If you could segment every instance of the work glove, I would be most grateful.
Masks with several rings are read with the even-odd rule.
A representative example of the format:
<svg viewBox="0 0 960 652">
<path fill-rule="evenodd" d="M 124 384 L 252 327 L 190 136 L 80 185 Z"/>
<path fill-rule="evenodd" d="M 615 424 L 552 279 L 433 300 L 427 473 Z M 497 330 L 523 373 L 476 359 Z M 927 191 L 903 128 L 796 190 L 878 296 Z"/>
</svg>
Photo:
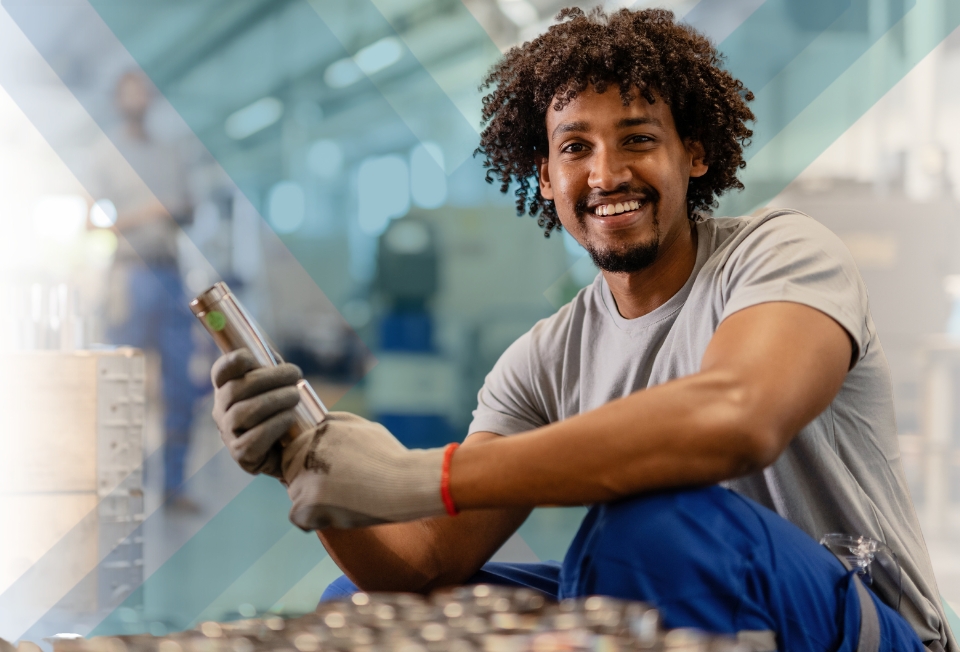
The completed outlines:
<svg viewBox="0 0 960 652">
<path fill-rule="evenodd" d="M 252 474 L 262 473 L 282 479 L 282 448 L 278 442 L 295 423 L 293 408 L 299 403 L 299 393 L 295 384 L 302 378 L 299 368 L 287 362 L 274 367 L 261 367 L 248 349 L 239 349 L 219 357 L 212 367 L 211 376 L 215 388 L 213 415 L 223 441 L 235 461 L 246 471 Z"/>
<path fill-rule="evenodd" d="M 331 412 L 318 427 L 300 435 L 284 449 L 282 463 L 283 477 L 293 504 L 289 520 L 305 531 L 330 527 L 345 528 L 361 527 L 387 522 L 407 521 L 446 513 L 441 491 L 441 475 L 445 449 L 409 450 L 381 425 L 346 412 Z"/>
</svg>

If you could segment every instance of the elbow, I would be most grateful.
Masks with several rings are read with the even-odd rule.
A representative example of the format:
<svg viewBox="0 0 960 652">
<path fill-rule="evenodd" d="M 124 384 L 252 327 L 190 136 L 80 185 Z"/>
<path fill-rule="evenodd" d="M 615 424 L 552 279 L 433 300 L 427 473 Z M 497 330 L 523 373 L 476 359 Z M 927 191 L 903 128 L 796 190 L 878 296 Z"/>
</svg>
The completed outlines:
<svg viewBox="0 0 960 652">
<path fill-rule="evenodd" d="M 773 464 L 784 450 L 783 438 L 775 428 L 769 427 L 755 427 L 749 428 L 744 438 L 745 442 L 741 463 L 744 468 L 743 474 L 759 471 Z"/>
<path fill-rule="evenodd" d="M 781 427 L 771 419 L 767 409 L 768 402 L 762 392 L 753 391 L 737 383 L 733 383 L 726 389 L 724 402 L 727 408 L 722 411 L 729 417 L 725 420 L 726 440 L 732 444 L 726 449 L 730 456 L 731 467 L 728 471 L 732 478 L 759 471 L 773 464 L 784 450 L 790 438 L 786 436 Z"/>
</svg>

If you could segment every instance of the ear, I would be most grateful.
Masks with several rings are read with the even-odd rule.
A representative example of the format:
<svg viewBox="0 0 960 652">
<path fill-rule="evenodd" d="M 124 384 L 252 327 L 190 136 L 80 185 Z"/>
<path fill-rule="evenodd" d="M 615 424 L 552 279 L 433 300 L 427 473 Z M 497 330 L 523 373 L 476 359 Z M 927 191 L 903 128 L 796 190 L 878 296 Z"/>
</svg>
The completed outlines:
<svg viewBox="0 0 960 652">
<path fill-rule="evenodd" d="M 698 141 L 687 141 L 684 146 L 691 158 L 690 176 L 691 178 L 704 176 L 709 168 L 705 161 L 705 152 L 702 144 Z"/>
<path fill-rule="evenodd" d="M 536 156 L 536 164 L 538 171 L 538 181 L 541 196 L 547 200 L 554 200 L 554 194 L 550 180 L 548 165 L 548 156 Z"/>
</svg>

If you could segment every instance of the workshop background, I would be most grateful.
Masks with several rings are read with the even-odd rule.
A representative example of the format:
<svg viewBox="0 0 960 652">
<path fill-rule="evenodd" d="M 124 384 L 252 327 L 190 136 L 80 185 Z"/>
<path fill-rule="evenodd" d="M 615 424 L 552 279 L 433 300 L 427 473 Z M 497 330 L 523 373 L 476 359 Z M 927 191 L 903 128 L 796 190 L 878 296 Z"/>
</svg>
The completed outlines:
<svg viewBox="0 0 960 652">
<path fill-rule="evenodd" d="M 533 219 L 516 217 L 512 196 L 485 182 L 477 146 L 482 77 L 502 51 L 543 31 L 567 2 L 544 0 L 208 0 L 194 2 L 83 0 L 4 0 L 0 6 L 0 456 L 0 637 L 38 641 L 61 631 L 88 635 L 178 631 L 202 621 L 311 611 L 325 585 L 340 573 L 315 539 L 287 523 L 287 494 L 274 479 L 244 475 L 223 450 L 210 415 L 209 369 L 217 351 L 184 307 L 186 301 L 219 279 L 228 282 L 287 359 L 299 363 L 328 406 L 381 420 L 409 446 L 424 447 L 462 439 L 484 375 L 509 343 L 591 281 L 597 272 L 580 247 L 564 233 L 545 239 Z M 661 3 L 718 42 L 730 68 L 755 94 L 758 120 L 742 178 L 747 190 L 724 199 L 716 215 L 738 215 L 771 203 L 805 210 L 837 233 L 853 252 L 869 289 L 872 311 L 892 370 L 903 461 L 944 600 L 960 611 L 960 419 L 952 406 L 960 400 L 960 7 L 948 0 L 667 0 Z M 541 508 L 497 554 L 502 560 L 560 559 L 585 510 Z M 145 202 L 163 206 L 164 220 L 150 226 L 168 235 L 172 250 L 160 252 L 114 228 L 118 216 Z M 655 3 L 611 0 L 607 10 Z"/>
</svg>

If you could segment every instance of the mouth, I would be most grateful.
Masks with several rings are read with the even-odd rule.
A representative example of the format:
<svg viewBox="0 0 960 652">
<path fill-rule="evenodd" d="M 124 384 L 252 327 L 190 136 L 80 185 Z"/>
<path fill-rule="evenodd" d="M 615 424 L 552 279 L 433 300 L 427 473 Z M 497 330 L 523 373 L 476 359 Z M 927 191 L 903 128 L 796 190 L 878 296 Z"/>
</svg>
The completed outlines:
<svg viewBox="0 0 960 652">
<path fill-rule="evenodd" d="M 627 200 L 616 202 L 605 203 L 594 206 L 592 211 L 595 216 L 602 217 L 614 216 L 638 210 L 649 202 L 645 199 L 639 199 Z"/>
<path fill-rule="evenodd" d="M 647 212 L 646 208 L 655 206 L 655 199 L 648 195 L 638 197 L 626 198 L 615 201 L 607 201 L 586 207 L 585 216 L 590 218 L 593 223 L 605 229 L 618 229 L 630 227 L 642 219 Z"/>
</svg>

